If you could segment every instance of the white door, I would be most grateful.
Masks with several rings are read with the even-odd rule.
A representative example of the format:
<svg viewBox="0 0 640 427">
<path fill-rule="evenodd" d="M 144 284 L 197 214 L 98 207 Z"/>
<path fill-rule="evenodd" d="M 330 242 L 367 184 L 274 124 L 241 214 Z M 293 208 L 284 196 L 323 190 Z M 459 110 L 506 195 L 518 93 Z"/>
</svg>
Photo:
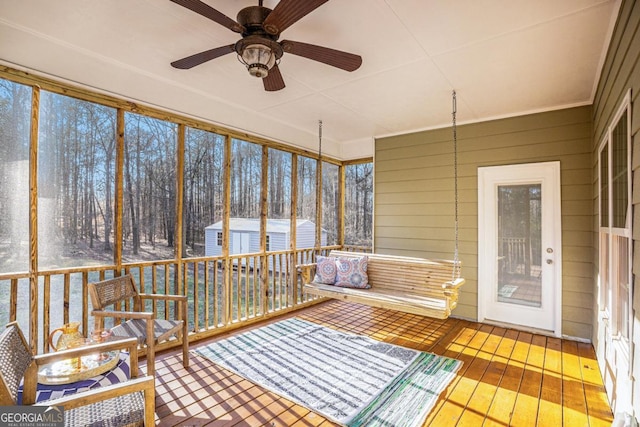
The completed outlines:
<svg viewBox="0 0 640 427">
<path fill-rule="evenodd" d="M 561 261 L 560 162 L 547 162 L 478 168 L 478 261 L 478 321 L 487 320 L 552 331 L 556 336 L 561 336 Z"/>
<path fill-rule="evenodd" d="M 231 254 L 238 254 L 249 253 L 250 233 L 234 232 L 232 235 L 232 239 Z"/>
</svg>

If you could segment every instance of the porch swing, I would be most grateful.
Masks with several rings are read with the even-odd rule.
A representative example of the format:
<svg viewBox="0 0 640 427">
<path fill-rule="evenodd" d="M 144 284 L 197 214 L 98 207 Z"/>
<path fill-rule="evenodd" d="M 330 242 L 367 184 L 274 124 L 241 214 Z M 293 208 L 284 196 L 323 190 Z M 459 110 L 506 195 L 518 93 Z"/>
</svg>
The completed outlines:
<svg viewBox="0 0 640 427">
<path fill-rule="evenodd" d="M 332 250 L 328 257 L 318 258 L 319 263 L 299 265 L 298 269 L 303 281 L 303 292 L 312 295 L 344 300 L 376 307 L 421 315 L 441 319 L 447 319 L 457 304 L 459 289 L 465 281 L 461 276 L 461 264 L 459 259 L 458 242 L 458 172 L 457 164 L 456 92 L 452 92 L 452 121 L 454 153 L 454 216 L 455 244 L 453 260 L 431 260 L 420 258 Z M 331 270 L 331 263 L 348 263 L 363 259 L 367 257 L 367 276 L 369 288 L 359 286 L 349 287 L 332 284 L 325 280 L 323 270 L 328 266 L 327 271 Z M 319 156 L 321 156 L 322 122 L 319 122 Z M 322 274 L 315 274 L 317 270 Z"/>
</svg>

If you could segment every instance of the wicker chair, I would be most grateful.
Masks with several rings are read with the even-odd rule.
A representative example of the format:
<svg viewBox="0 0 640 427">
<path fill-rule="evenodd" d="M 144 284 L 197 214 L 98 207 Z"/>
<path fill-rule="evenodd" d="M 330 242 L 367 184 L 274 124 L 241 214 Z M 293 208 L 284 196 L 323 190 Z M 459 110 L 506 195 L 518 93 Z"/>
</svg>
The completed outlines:
<svg viewBox="0 0 640 427">
<path fill-rule="evenodd" d="M 56 399 L 37 402 L 37 406 L 64 406 L 65 426 L 97 425 L 122 426 L 154 426 L 155 396 L 154 380 L 152 376 L 138 377 L 137 352 L 137 341 L 133 339 L 114 341 L 52 353 L 33 356 L 22 332 L 16 322 L 11 322 L 0 335 L 0 406 L 16 405 L 20 383 L 24 378 L 23 399 L 24 404 L 35 402 L 38 367 L 44 364 L 92 353 L 117 349 L 129 349 L 131 357 L 131 380 L 116 384 L 73 394 Z"/>
<path fill-rule="evenodd" d="M 88 285 L 93 307 L 92 314 L 95 318 L 95 329 L 104 329 L 104 317 L 111 317 L 116 319 L 116 323 L 111 330 L 114 336 L 137 338 L 140 345 L 146 344 L 147 350 L 147 373 L 153 376 L 155 372 L 155 346 L 175 336 L 181 341 L 183 353 L 183 364 L 184 368 L 189 368 L 187 317 L 187 297 L 179 295 L 147 294 L 138 293 L 133 277 L 129 274 L 123 276 L 94 283 Z M 156 319 L 154 313 L 142 311 L 143 307 L 143 300 L 176 301 L 175 319 Z M 122 304 L 126 308 L 133 299 L 133 311 L 121 311 Z M 130 319 L 125 322 L 117 323 L 121 319 Z"/>
</svg>

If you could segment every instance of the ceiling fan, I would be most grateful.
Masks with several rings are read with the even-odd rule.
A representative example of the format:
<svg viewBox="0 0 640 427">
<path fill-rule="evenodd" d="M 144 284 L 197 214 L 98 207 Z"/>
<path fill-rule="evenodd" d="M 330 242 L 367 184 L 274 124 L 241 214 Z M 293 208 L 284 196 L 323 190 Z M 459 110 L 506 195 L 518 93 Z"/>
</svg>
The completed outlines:
<svg viewBox="0 0 640 427">
<path fill-rule="evenodd" d="M 316 45 L 287 40 L 278 41 L 281 33 L 290 26 L 329 0 L 280 0 L 273 10 L 263 6 L 263 0 L 259 0 L 259 5 L 246 7 L 240 10 L 235 21 L 200 0 L 170 0 L 205 17 L 239 34 L 243 37 L 234 44 L 219 47 L 194 54 L 170 63 L 174 68 L 188 69 L 227 54 L 234 52 L 238 55 L 238 59 L 245 65 L 251 75 L 262 79 L 266 91 L 276 91 L 284 88 L 285 84 L 278 66 L 283 53 L 289 53 L 310 59 L 348 71 L 353 71 L 359 68 L 363 59 L 357 55 Z"/>
</svg>

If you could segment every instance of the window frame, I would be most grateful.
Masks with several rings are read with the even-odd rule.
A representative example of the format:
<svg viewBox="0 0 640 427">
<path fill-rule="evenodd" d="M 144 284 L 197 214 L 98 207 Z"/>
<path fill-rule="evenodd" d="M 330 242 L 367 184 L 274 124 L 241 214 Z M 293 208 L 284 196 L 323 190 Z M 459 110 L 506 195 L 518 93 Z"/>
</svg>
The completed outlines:
<svg viewBox="0 0 640 427">
<path fill-rule="evenodd" d="M 632 307 L 633 273 L 632 188 L 632 174 L 631 167 L 632 155 L 631 132 L 631 91 L 629 90 L 623 99 L 621 104 L 613 117 L 604 137 L 598 148 L 598 160 L 597 164 L 598 178 L 598 199 L 599 271 L 602 272 L 606 261 L 607 284 L 600 288 L 599 301 L 606 303 L 600 307 L 601 319 L 608 321 L 612 340 L 622 356 L 629 362 L 632 358 L 631 340 L 633 336 L 633 312 Z M 615 201 L 613 197 L 613 177 L 615 172 L 613 168 L 613 134 L 618 125 L 626 114 L 626 153 L 627 197 L 625 221 L 624 227 L 614 227 L 613 209 Z M 619 317 L 620 311 L 620 286 L 617 282 L 617 270 L 616 266 L 620 264 L 620 259 L 615 256 L 614 240 L 620 237 L 627 239 L 627 245 L 626 274 L 629 280 L 626 298 L 627 317 L 626 322 L 626 331 L 621 331 L 622 321 Z M 602 217 L 603 213 L 602 198 L 602 176 L 603 172 L 602 154 L 606 148 L 607 152 L 607 225 L 603 224 Z M 602 248 L 602 239 L 606 239 L 608 246 L 605 260 Z"/>
</svg>

